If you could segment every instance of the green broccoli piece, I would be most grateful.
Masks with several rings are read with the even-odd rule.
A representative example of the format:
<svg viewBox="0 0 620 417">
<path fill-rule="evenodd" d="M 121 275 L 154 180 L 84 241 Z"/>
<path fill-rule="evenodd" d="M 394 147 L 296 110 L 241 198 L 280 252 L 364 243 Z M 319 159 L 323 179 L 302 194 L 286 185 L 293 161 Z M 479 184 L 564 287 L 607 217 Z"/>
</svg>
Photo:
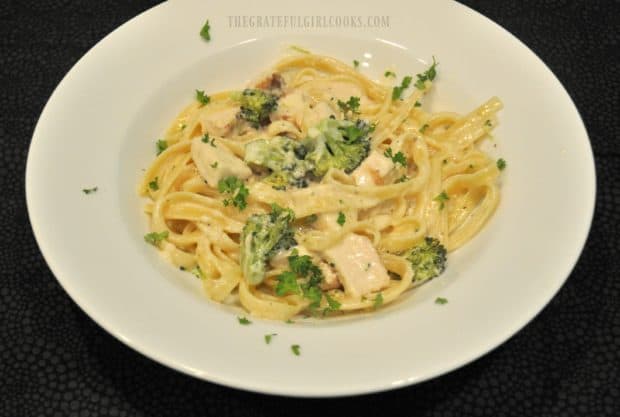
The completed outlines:
<svg viewBox="0 0 620 417">
<path fill-rule="evenodd" d="M 305 148 L 309 151 L 304 159 L 313 165 L 313 174 L 317 177 L 323 177 L 330 168 L 341 169 L 348 173 L 354 170 L 368 156 L 370 149 L 369 134 L 374 130 L 373 126 L 362 120 L 353 121 L 328 118 L 321 121 L 317 126 L 310 129 L 308 138 L 303 141 Z"/>
<path fill-rule="evenodd" d="M 297 244 L 294 237 L 294 232 L 291 226 L 296 217 L 291 209 L 284 209 L 276 204 L 272 204 L 272 211 L 267 214 L 255 214 L 249 217 L 242 231 L 240 242 L 240 261 L 244 277 L 252 285 L 260 284 L 264 279 L 267 263 L 278 251 L 287 249 Z"/>
<path fill-rule="evenodd" d="M 277 96 L 260 89 L 245 89 L 242 93 L 236 96 L 236 98 L 240 103 L 240 110 L 238 117 L 245 120 L 250 123 L 251 126 L 257 129 L 270 123 L 269 114 L 277 109 Z"/>
<path fill-rule="evenodd" d="M 447 256 L 447 252 L 445 248 L 438 239 L 430 237 L 425 237 L 424 241 L 414 247 L 406 253 L 406 259 L 410 261 L 414 272 L 413 281 L 419 283 L 429 280 L 441 274 L 446 269 Z"/>
<path fill-rule="evenodd" d="M 275 137 L 269 140 L 261 139 L 248 143 L 245 147 L 245 162 L 269 169 L 270 174 L 262 180 L 279 190 L 286 189 L 287 186 L 294 186 L 299 188 L 308 187 L 307 174 L 312 168 L 310 164 L 303 159 L 306 152 L 302 144 L 297 141 L 284 137 Z"/>
</svg>

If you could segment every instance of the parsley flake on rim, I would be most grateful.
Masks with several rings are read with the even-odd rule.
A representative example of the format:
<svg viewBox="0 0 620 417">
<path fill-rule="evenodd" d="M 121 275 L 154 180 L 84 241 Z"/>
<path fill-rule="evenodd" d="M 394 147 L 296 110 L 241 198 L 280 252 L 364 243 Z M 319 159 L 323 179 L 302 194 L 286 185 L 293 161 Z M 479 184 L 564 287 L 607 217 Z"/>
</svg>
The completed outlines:
<svg viewBox="0 0 620 417">
<path fill-rule="evenodd" d="M 199 33 L 202 38 L 207 41 L 207 42 L 211 40 L 210 33 L 210 24 L 208 18 L 205 23 L 201 29 Z"/>
<path fill-rule="evenodd" d="M 295 356 L 300 356 L 300 345 L 296 344 L 292 345 L 291 346 L 291 350 Z"/>
<path fill-rule="evenodd" d="M 245 317 L 239 317 L 238 315 L 237 319 L 239 323 L 239 324 L 244 325 L 248 325 L 252 323 L 252 322 Z"/>
<path fill-rule="evenodd" d="M 506 161 L 502 158 L 499 158 L 496 163 L 497 168 L 501 171 L 505 169 L 507 165 Z"/>
<path fill-rule="evenodd" d="M 98 188 L 97 186 L 90 188 L 86 188 L 82 189 L 82 191 L 83 193 L 88 195 L 89 194 L 97 192 Z"/>
<path fill-rule="evenodd" d="M 272 334 L 268 334 L 264 335 L 264 339 L 266 344 L 270 344 L 272 340 L 273 337 L 277 336 L 277 333 L 270 333 Z"/>
<path fill-rule="evenodd" d="M 437 297 L 435 300 L 435 304 L 443 305 L 448 303 L 448 300 L 445 298 L 441 297 Z"/>
</svg>

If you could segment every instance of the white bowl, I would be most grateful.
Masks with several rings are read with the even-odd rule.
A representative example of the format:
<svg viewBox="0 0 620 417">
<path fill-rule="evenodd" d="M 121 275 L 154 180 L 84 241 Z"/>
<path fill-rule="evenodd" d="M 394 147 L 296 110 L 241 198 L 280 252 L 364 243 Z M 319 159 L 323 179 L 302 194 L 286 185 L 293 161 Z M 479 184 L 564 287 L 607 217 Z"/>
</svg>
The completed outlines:
<svg viewBox="0 0 620 417">
<path fill-rule="evenodd" d="M 401 0 L 367 4 L 352 1 L 330 3 L 330 15 L 388 16 L 389 27 L 292 28 L 288 26 L 261 28 L 228 27 L 236 15 L 316 16 L 314 3 L 275 1 L 249 3 L 239 0 L 211 3 L 196 0 L 163 3 L 123 25 L 90 50 L 63 79 L 44 109 L 33 136 L 26 171 L 27 202 L 33 230 L 46 261 L 66 291 L 87 314 L 118 339 L 156 361 L 205 380 L 253 391 L 300 396 L 334 396 L 386 390 L 432 378 L 472 361 L 509 338 L 537 314 L 560 288 L 577 260 L 588 233 L 594 207 L 595 179 L 593 159 L 586 131 L 572 101 L 550 70 L 523 44 L 491 21 L 456 3 L 443 1 L 414 4 Z M 440 61 L 438 79 L 429 103 L 432 108 L 465 113 L 491 96 L 498 95 L 505 104 L 496 133 L 497 155 L 507 159 L 500 206 L 489 224 L 473 241 L 450 257 L 448 270 L 439 278 L 408 294 L 402 301 L 379 312 L 345 319 L 289 324 L 257 320 L 247 327 L 238 324 L 235 311 L 209 301 L 193 279 L 164 262 L 143 240 L 147 222 L 134 188 L 154 155 L 154 143 L 180 109 L 192 100 L 195 88 L 209 92 L 241 87 L 284 54 L 291 43 L 350 62 L 360 60 L 362 72 L 378 79 L 387 68 L 395 68 L 399 76 L 421 72 L 433 55 Z M 212 39 L 208 44 L 197 35 L 206 18 L 210 18 Z M 278 333 L 268 346 L 262 338 L 267 333 Z M 441 307 L 433 302 L 438 295 L 450 301 Z M 301 345 L 301 356 L 290 353 L 293 343 Z M 98 192 L 86 195 L 80 190 L 98 185 Z"/>
</svg>

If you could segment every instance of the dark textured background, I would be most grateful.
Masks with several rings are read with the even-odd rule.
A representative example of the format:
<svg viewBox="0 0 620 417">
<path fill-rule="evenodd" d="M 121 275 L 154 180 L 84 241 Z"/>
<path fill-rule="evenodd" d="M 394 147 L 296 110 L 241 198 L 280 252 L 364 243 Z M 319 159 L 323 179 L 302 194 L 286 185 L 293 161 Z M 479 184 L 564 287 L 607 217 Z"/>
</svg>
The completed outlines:
<svg viewBox="0 0 620 417">
<path fill-rule="evenodd" d="M 98 327 L 65 294 L 45 264 L 33 238 L 27 216 L 24 193 L 25 162 L 31 135 L 43 106 L 62 77 L 93 44 L 121 24 L 153 5 L 154 1 L 1 0 L 0 5 L 0 136 L 2 145 L 0 167 L 1 214 L 0 239 L 0 416 L 158 416 L 211 414 L 221 416 L 337 416 L 401 414 L 428 416 L 555 416 L 620 416 L 620 272 L 618 223 L 620 219 L 620 180 L 619 32 L 615 22 L 620 13 L 619 1 L 584 1 L 556 0 L 524 1 L 468 0 L 464 2 L 514 33 L 549 65 L 570 93 L 585 120 L 597 161 L 598 191 L 596 214 L 585 251 L 563 289 L 534 321 L 498 349 L 462 369 L 426 383 L 396 391 L 362 397 L 330 400 L 303 400 L 264 396 L 221 387 L 178 374 L 132 351 Z"/>
</svg>

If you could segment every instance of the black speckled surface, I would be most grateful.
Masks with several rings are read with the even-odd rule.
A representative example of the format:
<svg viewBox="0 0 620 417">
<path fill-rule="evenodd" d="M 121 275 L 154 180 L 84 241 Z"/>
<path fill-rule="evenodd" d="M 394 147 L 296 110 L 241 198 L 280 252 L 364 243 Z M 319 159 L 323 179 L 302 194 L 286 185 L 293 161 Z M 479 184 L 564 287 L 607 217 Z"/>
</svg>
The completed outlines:
<svg viewBox="0 0 620 417">
<path fill-rule="evenodd" d="M 618 223 L 620 219 L 620 88 L 619 1 L 574 1 L 564 0 L 518 1 L 466 0 L 466 4 L 504 26 L 538 54 L 563 82 L 585 120 L 595 154 L 598 179 L 597 207 L 591 233 L 581 258 L 564 287 L 536 319 L 499 348 L 471 364 L 442 377 L 411 387 L 375 395 L 328 400 L 303 400 L 254 394 L 222 387 L 184 376 L 152 361 L 126 347 L 95 324 L 65 294 L 46 265 L 33 238 L 26 211 L 24 191 L 25 164 L 31 135 L 41 110 L 58 82 L 79 58 L 104 35 L 157 2 L 141 0 L 135 1 L 3 0 L 0 4 L 0 115 L 1 171 L 0 178 L 2 225 L 0 232 L 0 416 L 185 416 L 196 415 L 239 416 L 340 416 L 373 415 L 460 416 L 620 416 L 620 268 Z"/>
</svg>

